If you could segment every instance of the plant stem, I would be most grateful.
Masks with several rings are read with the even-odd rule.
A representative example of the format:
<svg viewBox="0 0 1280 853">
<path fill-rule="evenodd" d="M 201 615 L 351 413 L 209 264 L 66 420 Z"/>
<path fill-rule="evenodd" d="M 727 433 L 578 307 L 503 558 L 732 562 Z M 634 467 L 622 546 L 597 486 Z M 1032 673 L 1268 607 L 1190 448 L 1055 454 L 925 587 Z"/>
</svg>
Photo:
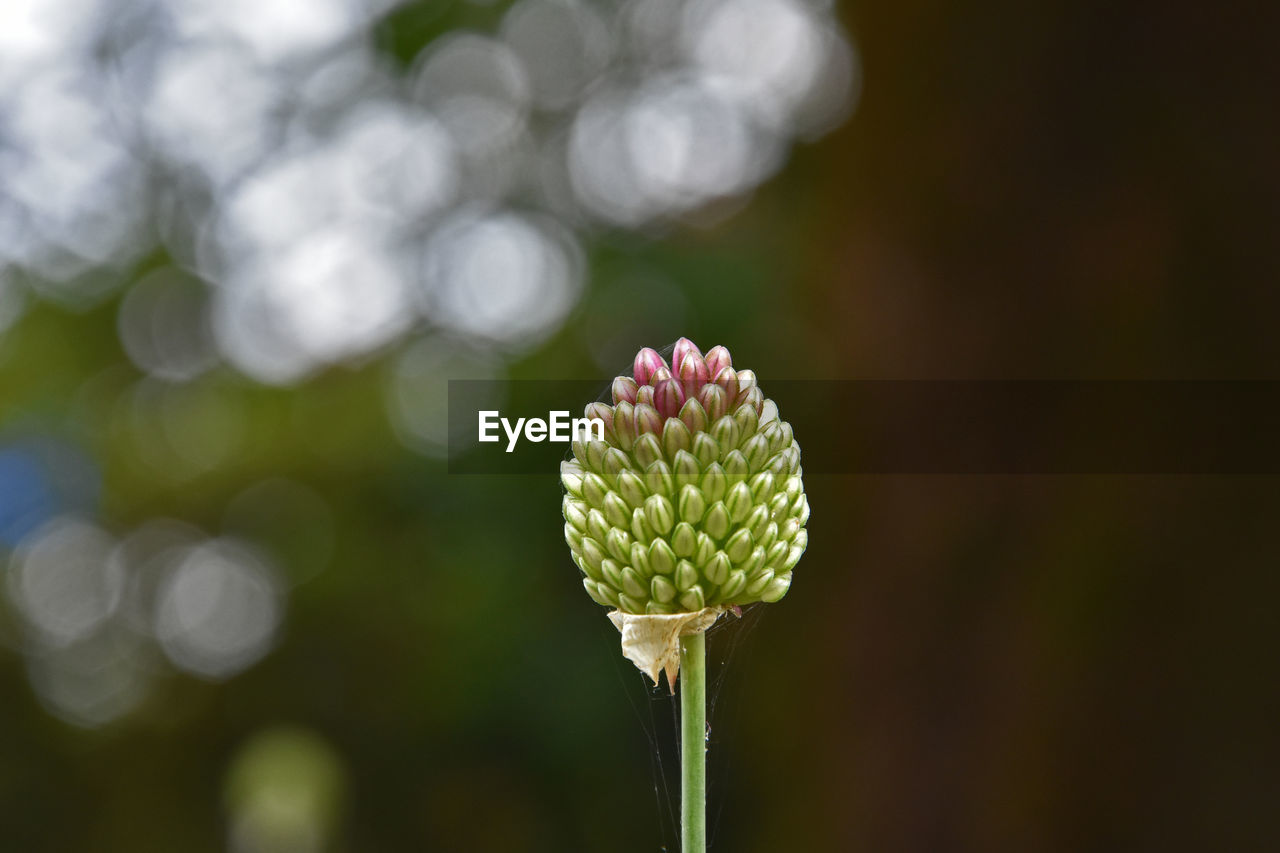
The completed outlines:
<svg viewBox="0 0 1280 853">
<path fill-rule="evenodd" d="M 682 822 L 682 853 L 706 853 L 705 807 L 706 803 L 706 670 L 705 635 L 700 632 L 681 639 L 680 685 L 681 703 Z"/>
</svg>

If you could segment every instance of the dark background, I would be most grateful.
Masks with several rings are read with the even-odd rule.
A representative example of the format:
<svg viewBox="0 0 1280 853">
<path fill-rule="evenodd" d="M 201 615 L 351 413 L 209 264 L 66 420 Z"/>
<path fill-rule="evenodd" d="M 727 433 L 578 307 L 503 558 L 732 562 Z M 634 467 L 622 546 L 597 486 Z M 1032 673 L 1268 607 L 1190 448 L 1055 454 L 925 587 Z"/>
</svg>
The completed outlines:
<svg viewBox="0 0 1280 853">
<path fill-rule="evenodd" d="M 604 334 L 623 352 L 691 337 L 705 348 L 721 342 L 769 388 L 770 379 L 1276 379 L 1280 355 L 1276 15 L 1271 3 L 842 3 L 837 12 L 861 52 L 864 86 L 856 114 L 834 132 L 806 146 L 737 213 L 712 225 L 680 225 L 657 234 L 602 230 L 588 241 L 588 289 L 558 333 L 507 364 L 512 378 L 590 378 L 599 374 L 588 350 Z M 143 460 L 155 426 L 113 416 L 117 391 L 135 372 L 117 338 L 115 298 L 78 312 L 37 301 L 0 339 L 0 430 L 14 442 L 56 438 L 90 457 L 102 483 L 88 509 L 102 527 L 120 532 L 158 515 L 221 532 L 230 501 L 263 478 L 288 477 L 322 500 L 321 521 L 263 511 L 256 529 L 293 584 L 275 649 L 237 676 L 212 681 L 160 668 L 137 707 L 101 725 L 79 725 L 47 710 L 31 685 L 19 614 L 6 607 L 0 668 L 0 847 L 34 851 L 226 850 L 236 801 L 228 777 L 254 736 L 281 726 L 304 728 L 341 780 L 317 811 L 331 821 L 326 850 L 654 851 L 677 844 L 651 765 L 672 707 L 621 660 L 612 628 L 583 592 L 562 539 L 557 476 L 459 476 L 399 443 L 383 412 L 384 358 L 337 366 L 288 388 L 262 387 L 224 367 L 209 379 L 242 419 L 238 451 L 190 478 L 164 476 Z M 808 475 L 810 545 L 789 596 L 712 639 L 735 654 L 712 717 L 714 849 L 728 851 L 966 850 L 1263 850 L 1280 843 L 1274 815 L 1280 792 L 1280 690 L 1276 663 L 1280 488 L 1273 476 Z M 384 49 L 405 58 L 453 25 L 482 26 L 501 10 L 458 6 L 442 17 L 427 3 L 402 8 L 380 25 Z M 311 850 L 297 840 L 250 849 Z"/>
</svg>

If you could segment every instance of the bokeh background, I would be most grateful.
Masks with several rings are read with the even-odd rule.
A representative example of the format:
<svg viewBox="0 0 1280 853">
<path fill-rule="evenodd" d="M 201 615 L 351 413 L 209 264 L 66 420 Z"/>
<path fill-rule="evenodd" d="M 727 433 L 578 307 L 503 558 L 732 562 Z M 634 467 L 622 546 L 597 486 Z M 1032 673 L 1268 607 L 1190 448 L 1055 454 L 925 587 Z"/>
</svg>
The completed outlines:
<svg viewBox="0 0 1280 853">
<path fill-rule="evenodd" d="M 671 848 L 671 702 L 620 659 L 614 630 L 584 594 L 562 540 L 557 477 L 447 475 L 446 379 L 608 378 L 642 345 L 665 346 L 684 333 L 770 378 L 1275 379 L 1280 362 L 1275 10 L 1271 4 L 831 2 L 820 0 L 6 0 L 0 7 L 0 623 L 0 848 L 27 851 L 654 851 Z M 714 634 L 713 848 L 722 851 L 1275 849 L 1280 767 L 1278 486 L 1273 477 L 812 476 L 810 546 L 788 598 Z"/>
</svg>

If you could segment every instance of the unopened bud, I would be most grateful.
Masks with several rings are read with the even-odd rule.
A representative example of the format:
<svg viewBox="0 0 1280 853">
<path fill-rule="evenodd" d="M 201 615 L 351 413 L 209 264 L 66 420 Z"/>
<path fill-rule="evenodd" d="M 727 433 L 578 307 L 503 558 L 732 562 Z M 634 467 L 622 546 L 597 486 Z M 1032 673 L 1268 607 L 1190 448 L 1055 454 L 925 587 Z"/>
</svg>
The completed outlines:
<svg viewBox="0 0 1280 853">
<path fill-rule="evenodd" d="M 732 360 L 729 352 L 724 346 L 718 345 L 707 352 L 704 359 L 707 365 L 709 376 L 714 377 L 723 369 L 732 365 Z"/>
<path fill-rule="evenodd" d="M 633 378 L 620 376 L 615 378 L 611 390 L 613 401 L 615 405 L 621 402 L 625 402 L 634 404 L 638 388 L 637 384 Z"/>
<path fill-rule="evenodd" d="M 666 362 L 657 351 L 650 348 L 643 348 L 637 355 L 634 361 L 633 372 L 634 381 L 640 386 L 648 385 L 654 371 L 660 368 L 667 368 Z"/>
<path fill-rule="evenodd" d="M 655 408 L 663 418 L 675 418 L 680 412 L 685 400 L 685 393 L 680 383 L 668 378 L 655 383 L 653 395 Z"/>
</svg>

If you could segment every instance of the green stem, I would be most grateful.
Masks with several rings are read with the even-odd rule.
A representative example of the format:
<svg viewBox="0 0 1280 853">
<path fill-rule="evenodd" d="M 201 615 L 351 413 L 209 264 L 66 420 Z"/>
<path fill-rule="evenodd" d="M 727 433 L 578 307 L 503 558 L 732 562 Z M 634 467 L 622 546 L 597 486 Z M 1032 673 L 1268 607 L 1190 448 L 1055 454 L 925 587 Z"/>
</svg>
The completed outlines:
<svg viewBox="0 0 1280 853">
<path fill-rule="evenodd" d="M 682 853 L 705 853 L 706 847 L 705 807 L 706 803 L 706 673 L 705 634 L 699 633 L 681 638 L 680 688 L 681 702 L 682 824 Z"/>
</svg>

